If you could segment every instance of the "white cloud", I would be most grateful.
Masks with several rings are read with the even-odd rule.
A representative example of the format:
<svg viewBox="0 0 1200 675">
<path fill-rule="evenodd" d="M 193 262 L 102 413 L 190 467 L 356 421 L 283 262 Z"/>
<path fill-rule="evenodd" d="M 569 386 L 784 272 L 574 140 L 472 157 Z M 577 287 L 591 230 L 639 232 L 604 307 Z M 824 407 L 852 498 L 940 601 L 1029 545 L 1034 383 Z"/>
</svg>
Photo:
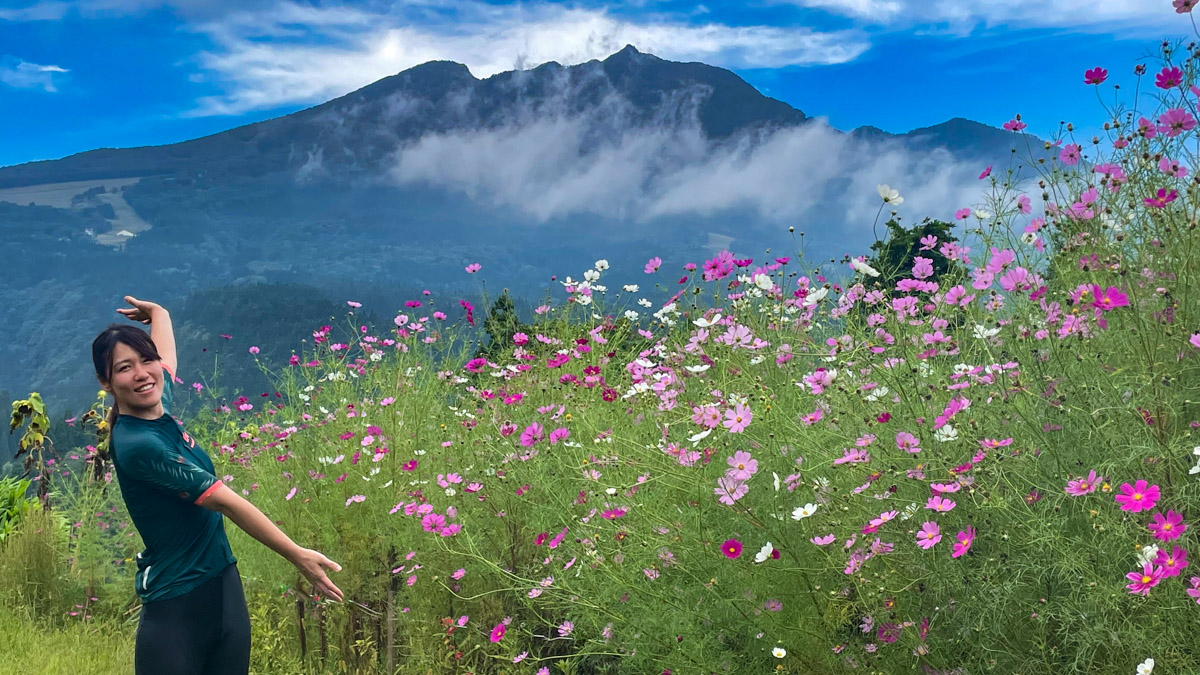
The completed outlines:
<svg viewBox="0 0 1200 675">
<path fill-rule="evenodd" d="M 41 89 L 47 92 L 56 92 L 56 78 L 70 71 L 59 66 L 53 65 L 44 65 L 32 63 L 10 57 L 0 58 L 0 84 L 19 89 Z"/>
<path fill-rule="evenodd" d="M 579 116 L 559 112 L 519 115 L 516 121 L 498 128 L 428 135 L 398 150 L 391 177 L 400 184 L 433 186 L 459 192 L 476 202 L 511 209 L 536 222 L 589 214 L 641 223 L 663 217 L 712 216 L 739 211 L 760 224 L 797 224 L 803 230 L 815 221 L 866 241 L 880 205 L 876 185 L 885 182 L 898 188 L 906 199 L 901 212 L 952 220 L 954 209 L 980 200 L 976 166 L 960 164 L 945 151 L 913 153 L 895 141 L 865 142 L 836 131 L 820 120 L 769 134 L 742 135 L 716 145 L 702 134 L 695 112 L 703 93 L 668 107 L 660 123 L 633 125 L 631 105 L 614 93 L 599 106 Z M 683 117 L 683 124 L 666 121 Z"/>
<path fill-rule="evenodd" d="M 829 64 L 852 61 L 870 46 L 858 31 L 819 32 L 806 27 L 734 26 L 714 23 L 696 25 L 652 17 L 640 22 L 614 17 L 601 10 L 567 9 L 546 3 L 496 6 L 470 1 L 448 3 L 449 14 L 405 6 L 404 13 L 377 13 L 361 9 L 302 6 L 288 1 L 263 10 L 228 13 L 217 19 L 196 23 L 193 29 L 209 35 L 219 48 L 197 56 L 204 76 L 224 92 L 201 99 L 192 115 L 233 114 L 291 104 L 321 102 L 429 60 L 451 60 L 466 64 L 477 78 L 554 61 L 567 66 L 609 56 L 627 43 L 669 60 L 694 61 L 734 68 Z M 411 19 L 420 9 L 421 21 Z"/>
<path fill-rule="evenodd" d="M 981 26 L 989 28 L 1002 26 L 1011 29 L 1055 27 L 1072 28 L 1084 31 L 1110 31 L 1119 29 L 1127 34 L 1130 30 L 1141 29 L 1157 31 L 1167 28 L 1190 32 L 1190 25 L 1176 14 L 1168 0 L 980 0 L 973 1 L 955 0 L 776 0 L 783 3 L 822 10 L 868 23 L 897 28 L 926 27 L 922 32 L 946 32 L 964 35 Z"/>
</svg>

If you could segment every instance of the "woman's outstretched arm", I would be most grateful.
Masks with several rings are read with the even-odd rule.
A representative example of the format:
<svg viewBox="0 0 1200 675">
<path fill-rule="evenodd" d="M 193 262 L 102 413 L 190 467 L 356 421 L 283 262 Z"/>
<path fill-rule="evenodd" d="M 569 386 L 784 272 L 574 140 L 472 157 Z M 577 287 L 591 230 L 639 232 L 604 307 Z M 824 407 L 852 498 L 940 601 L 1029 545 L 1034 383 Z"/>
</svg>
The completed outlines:
<svg viewBox="0 0 1200 675">
<path fill-rule="evenodd" d="M 133 308 L 120 308 L 115 310 L 128 318 L 151 326 L 150 336 L 162 360 L 173 376 L 177 373 L 177 352 L 170 315 L 162 306 L 152 302 L 140 300 L 127 294 L 124 298 Z"/>
<path fill-rule="evenodd" d="M 222 513 L 245 532 L 283 557 L 298 568 L 312 584 L 314 593 L 342 602 L 344 593 L 330 581 L 324 569 L 326 567 L 334 571 L 341 571 L 341 566 L 316 551 L 298 546 L 255 506 L 222 483 L 217 483 L 218 487 L 198 503 L 205 508 Z"/>
</svg>

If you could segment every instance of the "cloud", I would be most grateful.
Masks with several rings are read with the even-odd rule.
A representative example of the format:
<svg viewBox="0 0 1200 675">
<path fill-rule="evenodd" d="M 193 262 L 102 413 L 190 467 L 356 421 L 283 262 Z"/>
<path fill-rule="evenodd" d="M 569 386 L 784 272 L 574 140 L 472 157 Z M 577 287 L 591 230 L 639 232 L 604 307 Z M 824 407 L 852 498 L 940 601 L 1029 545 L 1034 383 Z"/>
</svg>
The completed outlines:
<svg viewBox="0 0 1200 675">
<path fill-rule="evenodd" d="M 854 18 L 865 23 L 897 28 L 925 27 L 925 32 L 944 32 L 963 35 L 981 26 L 988 28 L 1071 28 L 1079 30 L 1108 32 L 1119 30 L 1127 34 L 1132 30 L 1160 31 L 1165 28 L 1183 29 L 1184 25 L 1167 0 L 999 0 L 984 0 L 969 2 L 961 0 L 776 0 L 783 3 L 823 10 L 833 14 Z"/>
<path fill-rule="evenodd" d="M 41 65 L 6 56 L 0 58 L 0 84 L 19 89 L 41 89 L 47 92 L 57 92 L 56 79 L 69 72 L 67 69 L 54 65 Z"/>
<path fill-rule="evenodd" d="M 794 224 L 800 229 L 838 228 L 860 242 L 874 240 L 868 236 L 881 204 L 875 187 L 882 182 L 898 188 L 906 199 L 900 210 L 912 220 L 927 216 L 951 220 L 955 209 L 981 200 L 974 161 L 967 167 L 943 150 L 915 153 L 896 140 L 866 142 L 835 130 L 821 120 L 769 133 L 746 133 L 717 144 L 703 135 L 695 112 L 704 92 L 689 92 L 664 108 L 657 122 L 635 125 L 632 105 L 615 92 L 595 108 L 580 114 L 565 113 L 565 105 L 548 105 L 535 114 L 518 114 L 512 122 L 496 128 L 429 134 L 398 149 L 390 176 L 399 184 L 437 187 L 461 193 L 477 203 L 510 209 L 537 223 L 588 215 L 640 224 L 663 218 L 734 216 L 739 226 Z"/>
<path fill-rule="evenodd" d="M 317 7 L 284 2 L 265 9 L 229 12 L 214 20 L 195 23 L 193 29 L 209 36 L 218 47 L 197 56 L 202 78 L 212 82 L 223 93 L 202 98 L 190 116 L 228 115 L 295 104 L 322 102 L 413 66 L 432 60 L 451 60 L 466 64 L 478 78 L 510 70 L 532 67 L 551 60 L 567 66 L 609 56 L 628 43 L 672 61 L 698 61 L 731 68 L 775 68 L 792 65 L 822 65 L 852 61 L 870 47 L 863 35 L 855 30 L 822 32 L 806 27 L 736 26 L 714 23 L 696 25 L 663 17 L 618 18 L 598 9 L 569 9 L 546 3 L 494 5 L 468 0 L 432 5 L 413 3 L 385 13 L 349 7 Z"/>
</svg>

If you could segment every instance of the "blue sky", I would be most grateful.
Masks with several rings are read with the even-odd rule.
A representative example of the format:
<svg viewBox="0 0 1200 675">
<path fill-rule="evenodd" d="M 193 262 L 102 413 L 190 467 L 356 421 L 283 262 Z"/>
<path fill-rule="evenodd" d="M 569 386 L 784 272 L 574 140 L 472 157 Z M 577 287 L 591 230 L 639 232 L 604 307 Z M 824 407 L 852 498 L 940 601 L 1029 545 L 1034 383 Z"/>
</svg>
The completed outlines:
<svg viewBox="0 0 1200 675">
<path fill-rule="evenodd" d="M 485 2 L 480 0 L 418 0 L 414 2 L 301 2 L 271 0 L 0 0 L 0 166 L 63 156 L 95 148 L 165 144 L 190 139 L 309 107 L 430 59 L 448 59 L 466 63 L 477 77 L 552 60 L 567 64 L 605 57 L 628 43 L 667 59 L 705 62 L 733 70 L 762 91 L 844 130 L 868 124 L 896 133 L 962 116 L 998 127 L 1019 111 L 1033 133 L 1051 137 L 1061 119 L 1092 130 L 1104 121 L 1094 88 L 1083 85 L 1083 71 L 1099 64 L 1112 72 L 1102 94 L 1111 100 L 1113 83 L 1132 91 L 1134 65 L 1147 62 L 1161 39 L 1184 39 L 1194 34 L 1190 16 L 1175 14 L 1169 0 L 760 0 L 696 3 L 641 1 L 622 3 Z"/>
</svg>

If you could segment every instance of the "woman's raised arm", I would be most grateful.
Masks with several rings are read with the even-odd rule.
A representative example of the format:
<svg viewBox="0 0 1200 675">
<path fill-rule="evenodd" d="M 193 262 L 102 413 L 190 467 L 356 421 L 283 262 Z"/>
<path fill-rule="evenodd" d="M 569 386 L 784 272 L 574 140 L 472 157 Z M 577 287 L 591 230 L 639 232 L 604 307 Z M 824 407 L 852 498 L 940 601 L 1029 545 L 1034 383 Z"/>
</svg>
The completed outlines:
<svg viewBox="0 0 1200 675">
<path fill-rule="evenodd" d="M 150 337 L 155 345 L 164 365 L 166 365 L 173 376 L 177 371 L 177 352 L 170 315 L 162 306 L 152 302 L 140 300 L 127 294 L 124 298 L 133 308 L 117 308 L 117 312 L 132 320 L 151 326 Z"/>
</svg>

